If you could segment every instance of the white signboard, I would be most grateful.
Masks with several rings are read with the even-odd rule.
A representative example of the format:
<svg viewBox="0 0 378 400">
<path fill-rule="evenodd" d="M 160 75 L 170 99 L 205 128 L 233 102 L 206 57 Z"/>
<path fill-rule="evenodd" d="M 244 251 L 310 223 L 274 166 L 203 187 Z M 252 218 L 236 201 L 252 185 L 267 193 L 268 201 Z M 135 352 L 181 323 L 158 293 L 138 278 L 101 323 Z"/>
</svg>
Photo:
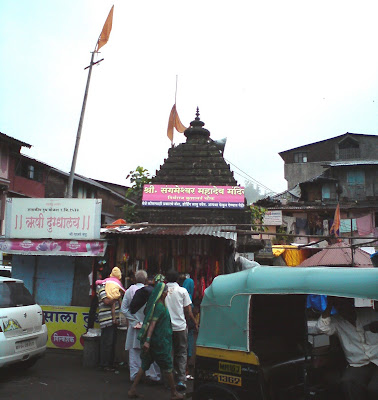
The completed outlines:
<svg viewBox="0 0 378 400">
<path fill-rule="evenodd" d="M 38 238 L 89 240 L 100 238 L 101 215 L 101 210 L 102 200 L 98 199 L 76 199 L 54 198 L 8 198 L 6 206 L 6 225 L 5 234 L 6 238 L 40 239 Z"/>
<path fill-rule="evenodd" d="M 282 225 L 283 221 L 282 220 L 282 211 L 280 210 L 270 210 L 266 211 L 263 221 L 263 224 L 266 225 L 278 225 L 278 226 Z"/>
</svg>

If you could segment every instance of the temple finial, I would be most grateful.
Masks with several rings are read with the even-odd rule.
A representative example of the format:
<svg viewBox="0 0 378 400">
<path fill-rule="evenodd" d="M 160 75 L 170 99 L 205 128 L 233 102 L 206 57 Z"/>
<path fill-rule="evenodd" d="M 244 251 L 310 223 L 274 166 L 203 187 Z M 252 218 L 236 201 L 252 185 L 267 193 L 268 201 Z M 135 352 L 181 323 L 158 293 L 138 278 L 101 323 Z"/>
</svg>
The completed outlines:
<svg viewBox="0 0 378 400">
<path fill-rule="evenodd" d="M 200 117 L 199 108 L 197 105 L 196 114 L 196 118 L 194 119 L 199 120 L 200 120 L 199 115 Z"/>
</svg>

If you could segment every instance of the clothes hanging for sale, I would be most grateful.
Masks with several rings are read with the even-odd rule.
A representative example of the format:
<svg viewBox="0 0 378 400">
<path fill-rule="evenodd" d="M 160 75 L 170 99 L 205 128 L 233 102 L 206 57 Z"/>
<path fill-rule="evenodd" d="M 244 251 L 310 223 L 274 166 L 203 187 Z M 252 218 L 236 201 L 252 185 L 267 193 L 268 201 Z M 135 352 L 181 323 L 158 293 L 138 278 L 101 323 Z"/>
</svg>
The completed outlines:
<svg viewBox="0 0 378 400">
<path fill-rule="evenodd" d="M 328 236 L 329 234 L 329 221 L 327 220 L 323 220 L 323 234 L 324 236 Z"/>
<path fill-rule="evenodd" d="M 290 234 L 294 232 L 294 226 L 296 218 L 295 217 L 283 216 L 282 218 L 284 223 L 286 226 L 286 231 L 289 235 Z"/>
<path fill-rule="evenodd" d="M 309 233 L 308 228 L 308 222 L 306 218 L 296 218 L 296 223 L 295 221 L 296 227 L 295 233 L 298 234 L 299 234 L 302 229 L 304 229 L 307 235 Z"/>
</svg>

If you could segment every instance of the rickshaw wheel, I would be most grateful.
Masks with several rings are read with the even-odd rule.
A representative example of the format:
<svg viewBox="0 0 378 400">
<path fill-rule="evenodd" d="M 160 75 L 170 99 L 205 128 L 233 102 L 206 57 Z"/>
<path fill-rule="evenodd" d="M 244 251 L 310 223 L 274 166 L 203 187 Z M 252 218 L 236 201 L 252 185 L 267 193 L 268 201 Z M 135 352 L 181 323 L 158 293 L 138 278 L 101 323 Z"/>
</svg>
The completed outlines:
<svg viewBox="0 0 378 400">
<path fill-rule="evenodd" d="M 229 389 L 219 385 L 215 384 L 204 384 L 198 388 L 195 392 L 193 398 L 195 400 L 239 400 L 239 397 L 233 392 Z"/>
</svg>

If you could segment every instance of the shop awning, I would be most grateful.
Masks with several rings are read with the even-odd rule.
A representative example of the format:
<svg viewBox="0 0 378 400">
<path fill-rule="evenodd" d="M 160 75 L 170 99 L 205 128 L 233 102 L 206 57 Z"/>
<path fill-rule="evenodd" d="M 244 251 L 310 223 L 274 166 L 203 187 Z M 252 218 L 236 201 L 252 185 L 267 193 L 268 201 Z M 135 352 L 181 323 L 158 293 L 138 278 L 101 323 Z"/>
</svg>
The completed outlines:
<svg viewBox="0 0 378 400">
<path fill-rule="evenodd" d="M 108 243 L 104 240 L 69 240 L 63 239 L 59 240 L 43 239 L 0 239 L 0 250 L 9 254 L 26 255 L 67 256 L 88 256 L 103 257 Z"/>
<path fill-rule="evenodd" d="M 188 226 L 158 226 L 148 227 L 150 226 L 133 228 L 126 226 L 119 226 L 111 228 L 105 228 L 101 229 L 101 234 L 121 236 L 155 236 L 153 237 L 162 236 L 212 236 L 237 241 L 236 226 L 192 226 L 188 225 Z"/>
</svg>

